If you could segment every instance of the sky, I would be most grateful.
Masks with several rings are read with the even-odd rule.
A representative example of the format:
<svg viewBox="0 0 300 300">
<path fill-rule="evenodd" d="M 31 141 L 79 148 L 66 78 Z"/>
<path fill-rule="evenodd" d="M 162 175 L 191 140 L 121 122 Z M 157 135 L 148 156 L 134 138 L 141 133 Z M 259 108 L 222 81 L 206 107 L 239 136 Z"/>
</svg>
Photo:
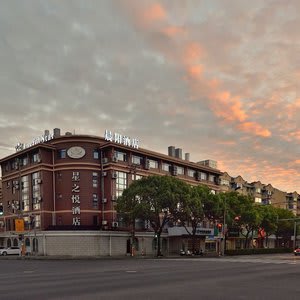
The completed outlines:
<svg viewBox="0 0 300 300">
<path fill-rule="evenodd" d="M 217 161 L 219 170 L 228 172 L 233 178 L 240 175 L 248 182 L 258 181 L 288 192 L 299 191 L 300 151 L 300 31 L 300 0 L 174 0 L 170 1 L 118 0 L 71 1 L 51 0 L 2 0 L 0 4 L 0 159 L 15 152 L 15 145 L 19 142 L 28 143 L 43 133 L 45 129 L 61 128 L 62 132 L 103 136 L 105 129 L 138 138 L 140 147 L 166 154 L 170 145 L 181 148 L 184 153 L 190 153 L 190 160 L 196 162 L 209 159 Z"/>
</svg>

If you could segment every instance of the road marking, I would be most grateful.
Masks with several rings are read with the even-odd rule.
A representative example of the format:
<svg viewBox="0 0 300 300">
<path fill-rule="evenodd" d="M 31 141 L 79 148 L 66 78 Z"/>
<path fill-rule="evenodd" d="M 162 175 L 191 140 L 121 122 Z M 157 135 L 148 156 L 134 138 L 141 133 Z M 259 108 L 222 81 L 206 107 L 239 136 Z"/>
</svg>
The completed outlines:
<svg viewBox="0 0 300 300">
<path fill-rule="evenodd" d="M 126 271 L 126 273 L 136 273 L 138 271 L 133 270 L 130 270 Z"/>
</svg>

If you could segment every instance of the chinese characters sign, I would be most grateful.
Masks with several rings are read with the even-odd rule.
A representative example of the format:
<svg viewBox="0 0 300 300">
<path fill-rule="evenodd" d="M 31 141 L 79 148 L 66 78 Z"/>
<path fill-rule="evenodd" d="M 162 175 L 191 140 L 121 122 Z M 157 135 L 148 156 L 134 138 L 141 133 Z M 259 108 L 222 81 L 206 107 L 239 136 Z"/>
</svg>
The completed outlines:
<svg viewBox="0 0 300 300">
<path fill-rule="evenodd" d="M 80 184 L 79 186 L 80 178 L 80 173 L 74 171 L 72 174 L 72 183 L 73 181 L 72 190 L 72 194 L 71 198 L 72 204 L 72 212 L 73 216 L 72 221 L 72 225 L 76 226 L 80 226 L 80 193 Z"/>
<path fill-rule="evenodd" d="M 113 133 L 112 131 L 106 130 L 105 129 L 104 138 L 107 142 L 108 141 L 114 142 L 126 146 L 138 149 L 139 147 L 139 140 L 136 138 L 131 138 L 127 136 L 119 134 L 120 133 Z"/>
</svg>

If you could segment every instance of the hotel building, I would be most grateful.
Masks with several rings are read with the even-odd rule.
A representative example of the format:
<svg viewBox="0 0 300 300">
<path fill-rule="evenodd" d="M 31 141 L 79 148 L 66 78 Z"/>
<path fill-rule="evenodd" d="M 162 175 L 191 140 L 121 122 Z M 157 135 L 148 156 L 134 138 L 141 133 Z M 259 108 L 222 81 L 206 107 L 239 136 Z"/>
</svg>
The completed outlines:
<svg viewBox="0 0 300 300">
<path fill-rule="evenodd" d="M 164 175 L 175 176 L 192 185 L 204 184 L 216 192 L 220 191 L 220 177 L 222 173 L 217 169 L 214 162 L 208 160 L 196 163 L 189 160 L 189 154 L 182 155 L 182 149 L 170 146 L 166 155 L 141 148 L 138 139 L 134 139 L 106 130 L 103 137 L 84 135 L 75 135 L 68 132 L 61 136 L 60 129 L 56 128 L 51 135 L 48 131 L 30 144 L 17 144 L 16 152 L 0 160 L 2 172 L 2 204 L 4 213 L 0 218 L 0 245 L 20 245 L 19 239 L 23 241 L 26 247 L 26 251 L 47 255 L 120 255 L 128 253 L 129 248 L 128 229 L 117 214 L 114 208 L 118 198 L 131 182 L 144 176 L 155 175 Z M 140 241 L 139 253 L 153 253 L 153 233 L 146 223 L 139 223 L 137 237 Z M 165 242 L 165 251 L 178 252 L 178 243 L 170 246 L 169 242 Z M 162 238 L 167 239 L 169 234 L 165 233 Z"/>
</svg>

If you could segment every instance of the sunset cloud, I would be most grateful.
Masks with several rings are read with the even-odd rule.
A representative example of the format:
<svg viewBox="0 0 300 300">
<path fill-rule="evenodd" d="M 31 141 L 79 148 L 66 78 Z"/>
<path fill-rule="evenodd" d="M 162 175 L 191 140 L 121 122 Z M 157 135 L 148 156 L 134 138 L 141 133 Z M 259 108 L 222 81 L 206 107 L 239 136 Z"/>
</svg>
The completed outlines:
<svg viewBox="0 0 300 300">
<path fill-rule="evenodd" d="M 241 122 L 245 120 L 247 116 L 246 112 L 242 109 L 242 104 L 239 97 L 232 97 L 229 91 L 224 91 L 223 92 L 219 92 L 212 95 L 209 97 L 213 100 L 212 107 L 213 111 L 218 117 L 222 117 L 225 121 L 237 121 Z"/>
<path fill-rule="evenodd" d="M 228 5 L 228 1 L 218 0 L 162 1 L 158 0 L 82 1 L 31 1 L 30 10 L 24 1 L 11 0 L 0 3 L 0 54 L 1 73 L 0 80 L 1 97 L 0 122 L 0 158 L 12 153 L 17 142 L 29 142 L 44 130 L 59 127 L 66 131 L 75 131 L 81 134 L 102 135 L 104 128 L 141 137 L 142 147 L 165 153 L 169 145 L 176 145 L 191 153 L 192 161 L 211 159 L 218 161 L 219 168 L 233 176 L 241 175 L 245 180 L 269 183 L 283 190 L 298 190 L 300 167 L 299 161 L 300 123 L 299 47 L 296 42 L 299 36 L 300 17 L 297 13 L 300 9 L 299 1 L 291 0 L 288 5 L 283 1 L 235 1 L 235 5 Z"/>
<path fill-rule="evenodd" d="M 162 5 L 159 3 L 154 3 L 146 9 L 142 11 L 141 15 L 142 19 L 146 21 L 147 23 L 151 23 L 153 22 L 162 20 L 166 18 L 166 12 Z"/>
<path fill-rule="evenodd" d="M 265 137 L 269 137 L 271 136 L 271 132 L 268 129 L 264 128 L 260 125 L 254 122 L 244 122 L 240 124 L 239 123 L 238 128 L 245 132 L 254 134 L 258 136 Z"/>
</svg>

